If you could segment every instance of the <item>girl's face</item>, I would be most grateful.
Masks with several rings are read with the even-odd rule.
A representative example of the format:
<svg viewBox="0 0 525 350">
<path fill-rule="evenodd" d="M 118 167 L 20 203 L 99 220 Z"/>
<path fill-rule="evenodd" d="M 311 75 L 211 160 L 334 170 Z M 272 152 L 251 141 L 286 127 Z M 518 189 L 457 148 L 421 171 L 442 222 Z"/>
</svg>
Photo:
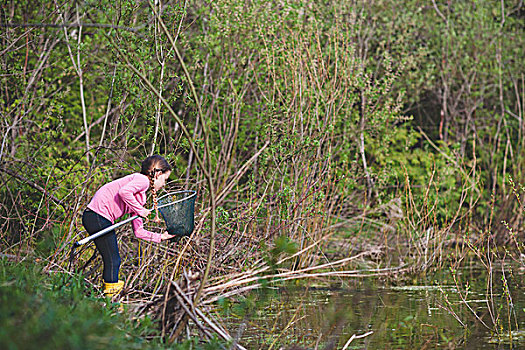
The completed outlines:
<svg viewBox="0 0 525 350">
<path fill-rule="evenodd" d="M 169 170 L 161 174 L 160 172 L 156 174 L 154 180 L 153 185 L 154 189 L 158 191 L 159 190 L 165 186 L 166 182 L 166 181 L 169 177 L 171 173 Z"/>
</svg>

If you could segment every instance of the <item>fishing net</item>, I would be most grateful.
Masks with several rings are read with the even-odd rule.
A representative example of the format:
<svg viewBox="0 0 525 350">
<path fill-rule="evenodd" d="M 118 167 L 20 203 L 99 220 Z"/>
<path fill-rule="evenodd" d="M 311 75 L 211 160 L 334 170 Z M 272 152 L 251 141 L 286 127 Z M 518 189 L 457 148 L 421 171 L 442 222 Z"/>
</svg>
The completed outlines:
<svg viewBox="0 0 525 350">
<path fill-rule="evenodd" d="M 168 233 L 175 236 L 169 241 L 178 241 L 185 236 L 190 236 L 194 228 L 194 210 L 196 195 L 196 191 L 181 191 L 169 193 L 163 196 L 158 199 L 158 208 L 166 224 Z M 110 226 L 79 241 L 74 243 L 71 248 L 69 262 L 69 267 L 72 266 L 75 254 L 75 249 L 125 224 L 140 217 L 135 215 Z M 84 266 L 83 269 L 94 259 L 95 253 Z"/>
<path fill-rule="evenodd" d="M 167 232 L 171 235 L 176 235 L 170 240 L 177 241 L 186 236 L 190 236 L 194 228 L 194 211 L 196 195 L 196 191 L 179 191 L 166 194 L 158 199 L 158 208 L 166 224 Z"/>
</svg>

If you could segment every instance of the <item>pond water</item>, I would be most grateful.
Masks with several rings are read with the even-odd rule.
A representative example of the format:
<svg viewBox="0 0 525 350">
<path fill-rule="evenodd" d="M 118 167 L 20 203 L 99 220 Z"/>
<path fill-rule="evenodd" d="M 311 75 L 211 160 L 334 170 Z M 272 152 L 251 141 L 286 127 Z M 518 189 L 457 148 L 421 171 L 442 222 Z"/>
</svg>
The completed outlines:
<svg viewBox="0 0 525 350">
<path fill-rule="evenodd" d="M 226 319 L 230 333 L 240 335 L 240 344 L 249 349 L 342 349 L 345 345 L 350 349 L 525 349 L 525 297 L 525 287 L 522 267 L 501 265 L 492 267 L 492 279 L 484 267 L 472 266 L 453 273 L 449 270 L 439 271 L 427 276 L 410 280 L 382 282 L 369 279 L 362 279 L 358 281 L 338 281 L 337 287 L 293 286 L 259 293 L 257 299 L 263 299 L 253 313 L 242 309 L 230 308 Z M 347 343 L 353 335 L 364 336 Z M 506 293 L 503 280 L 507 282 L 510 293 Z M 499 338 L 494 329 L 500 332 Z M 513 331 L 509 336 L 508 328 Z"/>
</svg>

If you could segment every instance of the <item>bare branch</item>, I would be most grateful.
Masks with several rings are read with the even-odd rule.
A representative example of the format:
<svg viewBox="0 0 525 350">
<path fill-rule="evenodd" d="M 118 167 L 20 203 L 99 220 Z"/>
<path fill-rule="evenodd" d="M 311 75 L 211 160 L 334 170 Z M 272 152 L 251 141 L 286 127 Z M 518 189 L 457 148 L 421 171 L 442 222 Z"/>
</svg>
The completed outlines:
<svg viewBox="0 0 525 350">
<path fill-rule="evenodd" d="M 81 27 L 92 28 L 108 28 L 122 30 L 134 33 L 141 35 L 140 32 L 143 26 L 135 28 L 110 24 L 98 23 L 90 23 L 78 22 L 76 23 L 65 23 L 61 24 L 45 23 L 29 23 L 25 24 L 21 23 L 4 23 L 0 24 L 0 27 L 25 28 L 61 28 L 59 29 L 68 28 L 77 28 Z"/>
<path fill-rule="evenodd" d="M 41 192 L 46 196 L 52 200 L 57 204 L 61 206 L 64 210 L 68 211 L 69 207 L 61 200 L 49 193 L 47 190 L 31 180 L 27 179 L 12 171 L 3 167 L 0 167 L 0 171 L 1 171 L 27 184 L 37 190 Z"/>
</svg>

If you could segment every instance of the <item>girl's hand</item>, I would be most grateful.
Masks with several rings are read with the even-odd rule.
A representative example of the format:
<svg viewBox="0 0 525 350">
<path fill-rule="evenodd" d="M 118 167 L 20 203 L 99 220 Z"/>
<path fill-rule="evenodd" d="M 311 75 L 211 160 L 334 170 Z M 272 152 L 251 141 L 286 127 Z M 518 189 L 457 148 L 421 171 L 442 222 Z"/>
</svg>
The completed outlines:
<svg viewBox="0 0 525 350">
<path fill-rule="evenodd" d="M 163 240 L 167 240 L 174 237 L 176 235 L 170 235 L 166 230 L 165 232 L 161 234 L 161 239 Z"/>
<path fill-rule="evenodd" d="M 151 212 L 152 211 L 150 211 L 146 209 L 144 209 L 144 211 L 139 214 L 143 219 L 144 224 L 147 225 L 149 222 L 149 218 L 148 218 Z"/>
</svg>

